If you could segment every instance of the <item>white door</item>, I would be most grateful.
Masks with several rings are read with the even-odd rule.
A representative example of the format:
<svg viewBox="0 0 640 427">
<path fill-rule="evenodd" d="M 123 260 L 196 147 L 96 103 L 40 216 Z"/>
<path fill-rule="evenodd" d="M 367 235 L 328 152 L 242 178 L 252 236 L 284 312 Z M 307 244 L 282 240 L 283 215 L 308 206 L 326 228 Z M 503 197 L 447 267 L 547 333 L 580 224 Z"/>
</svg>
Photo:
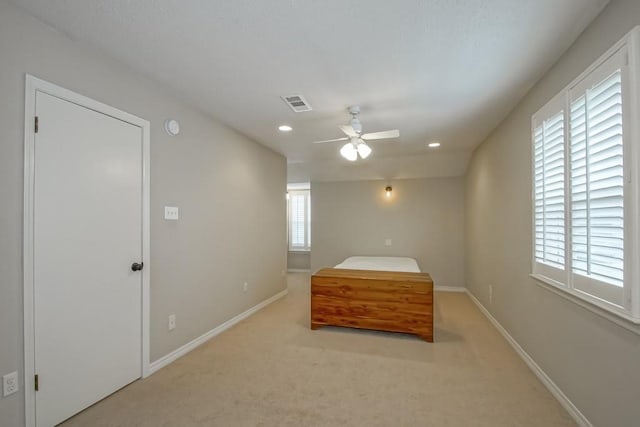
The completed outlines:
<svg viewBox="0 0 640 427">
<path fill-rule="evenodd" d="M 34 221 L 34 262 L 35 372 L 38 376 L 38 390 L 35 396 L 37 426 L 55 425 L 140 377 L 142 358 L 142 275 L 140 271 L 132 271 L 132 263 L 142 261 L 142 131 L 139 127 L 39 91 L 36 95 L 36 114 L 39 119 L 35 140 Z"/>
</svg>

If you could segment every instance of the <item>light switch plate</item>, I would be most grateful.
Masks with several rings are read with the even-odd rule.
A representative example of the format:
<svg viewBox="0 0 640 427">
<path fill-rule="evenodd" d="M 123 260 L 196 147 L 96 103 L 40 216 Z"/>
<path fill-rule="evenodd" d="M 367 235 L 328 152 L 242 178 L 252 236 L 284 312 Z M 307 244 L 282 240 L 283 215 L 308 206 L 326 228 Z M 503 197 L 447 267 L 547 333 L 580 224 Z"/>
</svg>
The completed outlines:
<svg viewBox="0 0 640 427">
<path fill-rule="evenodd" d="M 392 239 L 388 238 L 386 238 L 384 243 L 386 247 L 387 246 L 392 246 Z"/>
<path fill-rule="evenodd" d="M 179 218 L 179 209 L 180 208 L 176 207 L 165 206 L 164 217 L 165 220 L 178 220 Z"/>
</svg>

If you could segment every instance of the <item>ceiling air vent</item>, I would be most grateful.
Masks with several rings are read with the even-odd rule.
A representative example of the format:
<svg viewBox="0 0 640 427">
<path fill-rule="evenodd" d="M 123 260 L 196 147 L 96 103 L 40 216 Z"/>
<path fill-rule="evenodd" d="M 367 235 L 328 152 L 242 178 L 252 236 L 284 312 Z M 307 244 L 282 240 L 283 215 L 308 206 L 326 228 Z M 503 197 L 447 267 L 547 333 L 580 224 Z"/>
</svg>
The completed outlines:
<svg viewBox="0 0 640 427">
<path fill-rule="evenodd" d="M 310 111 L 313 109 L 304 98 L 302 95 L 293 95 L 289 96 L 283 96 L 282 98 L 290 107 L 294 112 L 303 112 Z"/>
</svg>

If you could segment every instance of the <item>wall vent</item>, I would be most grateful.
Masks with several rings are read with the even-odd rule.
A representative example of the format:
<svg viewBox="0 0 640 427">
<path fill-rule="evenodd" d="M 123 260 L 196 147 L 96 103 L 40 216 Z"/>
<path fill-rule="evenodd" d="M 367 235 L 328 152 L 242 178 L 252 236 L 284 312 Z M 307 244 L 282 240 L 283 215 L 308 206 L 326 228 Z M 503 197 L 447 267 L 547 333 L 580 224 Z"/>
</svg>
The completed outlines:
<svg viewBox="0 0 640 427">
<path fill-rule="evenodd" d="M 302 95 L 291 95 L 289 96 L 283 96 L 282 98 L 290 107 L 294 112 L 303 112 L 310 111 L 313 109 Z"/>
</svg>

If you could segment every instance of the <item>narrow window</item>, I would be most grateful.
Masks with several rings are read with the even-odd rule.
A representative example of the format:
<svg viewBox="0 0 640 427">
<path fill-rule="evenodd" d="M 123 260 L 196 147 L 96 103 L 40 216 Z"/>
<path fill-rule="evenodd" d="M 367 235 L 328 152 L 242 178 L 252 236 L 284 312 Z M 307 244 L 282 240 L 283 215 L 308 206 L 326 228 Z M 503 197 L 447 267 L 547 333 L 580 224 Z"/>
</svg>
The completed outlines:
<svg viewBox="0 0 640 427">
<path fill-rule="evenodd" d="M 288 201 L 289 233 L 289 250 L 310 250 L 311 238 L 310 227 L 311 223 L 310 210 L 310 190 L 290 190 Z"/>
</svg>

